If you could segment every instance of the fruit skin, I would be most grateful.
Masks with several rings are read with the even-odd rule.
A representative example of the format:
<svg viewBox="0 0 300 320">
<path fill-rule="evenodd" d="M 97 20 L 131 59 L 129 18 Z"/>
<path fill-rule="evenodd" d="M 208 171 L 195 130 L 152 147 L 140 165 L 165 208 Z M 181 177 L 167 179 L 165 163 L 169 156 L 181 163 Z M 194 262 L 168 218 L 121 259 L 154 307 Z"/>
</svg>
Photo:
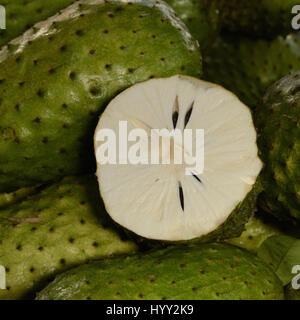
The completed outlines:
<svg viewBox="0 0 300 320">
<path fill-rule="evenodd" d="M 291 285 L 285 287 L 285 296 L 286 300 L 300 300 L 300 289 L 294 290 L 296 289 L 293 289 Z"/>
<path fill-rule="evenodd" d="M 300 2 L 296 0 L 229 0 L 208 0 L 218 5 L 220 12 L 220 18 L 223 29 L 231 32 L 235 32 L 249 35 L 257 37 L 268 37 L 270 38 L 280 34 L 286 34 L 294 31 L 291 25 L 292 20 L 295 14 L 292 14 L 292 8 Z"/>
<path fill-rule="evenodd" d="M 199 246 L 177 246 L 141 255 L 130 256 L 125 258 L 105 260 L 84 265 L 60 275 L 49 285 L 36 296 L 38 300 L 61 300 L 65 299 L 72 300 L 83 300 L 87 299 L 98 300 L 135 300 L 140 299 L 144 300 L 179 299 L 197 300 L 260 299 L 283 299 L 283 291 L 280 281 L 265 264 L 252 254 L 232 246 L 221 244 L 211 244 Z"/>
<path fill-rule="evenodd" d="M 0 209 L 1 209 L 8 206 L 12 204 L 20 201 L 26 198 L 30 195 L 36 193 L 40 188 L 40 186 L 36 186 L 32 187 L 22 188 L 15 191 L 16 192 L 4 193 L 0 194 Z"/>
<path fill-rule="evenodd" d="M 236 94 L 243 102 L 253 110 L 261 105 L 261 100 L 268 87 L 281 78 L 289 73 L 293 73 L 300 69 L 300 40 L 293 34 L 283 37 L 279 36 L 272 41 L 261 39 L 257 40 L 225 35 L 218 39 L 206 53 L 204 57 L 204 66 L 205 78 L 209 81 L 217 83 Z"/>
<path fill-rule="evenodd" d="M 137 82 L 154 77 L 165 77 L 177 74 L 201 75 L 202 64 L 199 47 L 170 7 L 159 1 L 154 2 L 149 0 L 131 1 L 132 5 L 119 1 L 92 0 L 94 1 L 80 1 L 69 7 L 60 15 L 45 22 L 40 23 L 0 51 L 0 192 L 8 192 L 18 188 L 55 180 L 63 176 L 95 171 L 95 161 L 93 151 L 93 134 L 100 114 L 108 102 L 121 91 Z M 38 36 L 33 35 L 38 30 L 45 30 Z"/>
<path fill-rule="evenodd" d="M 60 10 L 66 7 L 76 0 L 52 0 L 48 2 L 41 0 L 2 0 L 1 5 L 5 7 L 6 13 L 6 30 L 0 30 L 0 47 L 4 45 L 31 27 L 35 23 L 39 21 L 43 20 L 55 14 Z"/>
<path fill-rule="evenodd" d="M 269 88 L 263 100 L 263 104 L 256 116 L 256 122 L 259 129 L 258 145 L 261 153 L 261 157 L 265 165 L 261 174 L 261 179 L 264 190 L 259 199 L 259 203 L 263 210 L 272 214 L 281 219 L 294 223 L 300 223 L 300 129 L 299 125 L 300 121 L 300 70 L 294 74 L 284 77 Z"/>
<path fill-rule="evenodd" d="M 219 12 L 216 5 L 210 4 L 209 6 L 206 0 L 165 0 L 176 12 L 181 19 L 186 25 L 195 39 L 199 41 L 201 49 L 205 48 L 211 44 L 216 37 L 218 33 L 219 29 Z"/>
<path fill-rule="evenodd" d="M 66 177 L 60 182 L 49 186 L 39 193 L 21 202 L 0 211 L 0 264 L 7 269 L 6 276 L 8 290 L 0 290 L 0 300 L 32 298 L 35 292 L 40 289 L 58 273 L 91 260 L 119 254 L 129 254 L 137 251 L 137 246 L 116 231 L 105 211 L 99 196 L 96 178 L 92 176 L 84 176 L 82 177 Z"/>
<path fill-rule="evenodd" d="M 256 253 L 263 242 L 269 237 L 273 235 L 279 235 L 283 234 L 283 233 L 276 224 L 269 222 L 271 221 L 266 221 L 265 217 L 261 215 L 257 214 L 250 218 L 248 222 L 245 226 L 245 230 L 240 237 L 228 240 L 228 243 L 245 249 L 251 252 Z"/>
</svg>

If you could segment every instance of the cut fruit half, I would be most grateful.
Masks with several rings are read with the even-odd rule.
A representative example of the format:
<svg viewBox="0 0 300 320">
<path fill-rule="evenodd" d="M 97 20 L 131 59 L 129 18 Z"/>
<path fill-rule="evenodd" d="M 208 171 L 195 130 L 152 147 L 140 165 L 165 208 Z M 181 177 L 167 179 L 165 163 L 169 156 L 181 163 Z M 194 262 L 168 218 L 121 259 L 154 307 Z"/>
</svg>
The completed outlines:
<svg viewBox="0 0 300 320">
<path fill-rule="evenodd" d="M 120 94 L 110 102 L 100 119 L 95 134 L 95 151 L 97 162 L 97 174 L 101 195 L 104 201 L 107 211 L 115 222 L 142 237 L 155 240 L 180 241 L 199 238 L 212 233 L 216 237 L 229 238 L 236 235 L 236 231 L 240 225 L 244 225 L 253 211 L 255 201 L 249 194 L 254 190 L 257 177 L 262 167 L 256 143 L 256 133 L 249 109 L 230 92 L 219 86 L 193 78 L 182 76 L 175 76 L 164 79 L 153 79 L 133 86 Z M 175 129 L 184 136 L 187 131 L 192 139 L 180 140 L 175 134 L 169 139 L 167 133 Z M 106 137 L 107 132 L 115 132 L 115 139 Z M 154 142 L 157 135 L 160 142 L 158 148 L 154 148 Z M 192 165 L 192 160 L 199 162 L 200 166 Z M 128 140 L 124 129 L 125 122 L 127 126 Z M 161 138 L 156 129 L 162 130 Z M 182 164 L 178 160 L 181 152 Z"/>
</svg>

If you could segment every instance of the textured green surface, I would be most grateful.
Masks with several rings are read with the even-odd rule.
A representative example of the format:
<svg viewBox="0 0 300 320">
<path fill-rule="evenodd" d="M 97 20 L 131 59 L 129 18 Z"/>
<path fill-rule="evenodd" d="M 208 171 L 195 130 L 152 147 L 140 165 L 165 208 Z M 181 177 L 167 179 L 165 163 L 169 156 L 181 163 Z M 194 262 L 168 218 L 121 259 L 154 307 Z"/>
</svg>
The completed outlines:
<svg viewBox="0 0 300 320">
<path fill-rule="evenodd" d="M 281 78 L 289 73 L 295 72 L 300 69 L 300 40 L 292 35 L 285 37 L 280 36 L 271 41 L 265 40 L 255 40 L 235 37 L 231 38 L 227 36 L 218 39 L 212 47 L 206 54 L 204 58 L 204 66 L 205 76 L 208 80 L 219 84 L 238 95 L 239 98 L 247 105 L 253 109 L 260 104 L 261 99 L 268 87 Z"/>
<path fill-rule="evenodd" d="M 271 213 L 280 218 L 293 222 L 300 221 L 300 71 L 296 73 L 285 77 L 276 83 L 269 89 L 264 98 L 264 102 L 257 115 L 257 124 L 259 128 L 259 137 L 258 142 L 261 152 L 261 156 L 265 166 L 261 174 L 264 191 L 260 198 L 260 204 L 264 210 Z"/>
<path fill-rule="evenodd" d="M 294 290 L 296 289 L 293 289 L 291 285 L 290 285 L 285 288 L 285 296 L 287 300 L 300 300 L 300 289 Z"/>
<path fill-rule="evenodd" d="M 41 35 L 25 43 L 24 47 L 13 45 L 0 53 L 0 192 L 8 192 L 13 189 L 56 179 L 62 176 L 95 171 L 95 161 L 93 153 L 93 133 L 98 120 L 98 116 L 109 101 L 122 90 L 138 82 L 154 77 L 164 77 L 176 74 L 200 75 L 202 67 L 199 48 L 179 20 L 173 16 L 173 9 L 157 0 L 155 8 L 151 0 L 135 1 L 130 3 L 98 0 L 96 5 L 89 5 L 76 2 L 76 11 L 63 21 L 45 25 L 46 35 Z"/>
<path fill-rule="evenodd" d="M 265 240 L 261 246 L 258 251 L 258 257 L 263 261 L 270 266 L 270 267 L 280 280 L 283 286 L 290 284 L 295 276 L 293 269 L 296 265 L 297 267 L 300 262 L 300 239 L 295 238 L 285 235 L 274 235 Z"/>
<path fill-rule="evenodd" d="M 0 30 L 0 47 L 5 44 L 9 41 L 21 34 L 27 29 L 29 29 L 33 24 L 37 22 L 45 19 L 55 14 L 60 10 L 74 2 L 76 0 L 53 0 L 49 1 L 41 0 L 1 0 L 0 4 L 4 6 L 6 10 L 6 30 Z"/>
<path fill-rule="evenodd" d="M 39 189 L 39 187 L 26 187 L 28 188 L 23 188 L 19 189 L 14 192 L 6 193 L 1 193 L 0 196 L 0 209 L 1 209 L 8 206 L 12 204 L 20 201 L 24 199 L 30 195 L 37 192 Z"/>
<path fill-rule="evenodd" d="M 199 300 L 210 299 L 283 299 L 283 290 L 279 281 L 266 265 L 253 255 L 236 247 L 220 244 L 212 244 L 199 246 L 173 247 L 146 254 L 117 259 L 105 260 L 81 266 L 57 277 L 55 281 L 38 294 L 38 299 L 92 299 L 96 300 L 109 299 L 115 300 L 122 299 L 155 299 L 159 300 L 182 299 Z"/>
<path fill-rule="evenodd" d="M 299 0 L 222 0 L 207 0 L 210 2 L 217 3 L 220 10 L 220 16 L 222 24 L 222 28 L 232 32 L 242 33 L 255 36 L 262 36 L 271 37 L 278 34 L 286 34 L 293 31 L 291 24 L 292 19 L 294 15 L 291 13 L 293 6 L 299 4 Z"/>
<path fill-rule="evenodd" d="M 7 290 L 0 290 L 0 299 L 20 299 L 33 297 L 35 291 L 40 289 L 59 272 L 93 259 L 97 259 L 115 254 L 126 254 L 136 251 L 136 245 L 130 241 L 126 241 L 116 231 L 107 215 L 99 198 L 97 183 L 95 177 L 85 176 L 86 177 L 65 178 L 59 183 L 54 184 L 45 189 L 39 194 L 34 195 L 23 202 L 14 205 L 0 211 L 0 264 L 6 268 Z"/>
<path fill-rule="evenodd" d="M 256 216 L 251 217 L 245 227 L 245 231 L 241 235 L 240 237 L 231 239 L 227 242 L 229 243 L 248 250 L 254 253 L 256 253 L 260 246 L 264 241 L 264 240 L 273 235 L 277 235 L 282 234 L 282 232 L 277 225 L 269 221 L 265 221 L 264 217 L 259 216 L 255 215 Z"/>
<path fill-rule="evenodd" d="M 165 0 L 169 5 L 173 7 L 176 12 L 189 29 L 191 33 L 199 42 L 201 48 L 205 48 L 211 44 L 215 38 L 218 32 L 219 18 L 219 12 L 215 5 L 208 6 L 206 0 Z"/>
</svg>

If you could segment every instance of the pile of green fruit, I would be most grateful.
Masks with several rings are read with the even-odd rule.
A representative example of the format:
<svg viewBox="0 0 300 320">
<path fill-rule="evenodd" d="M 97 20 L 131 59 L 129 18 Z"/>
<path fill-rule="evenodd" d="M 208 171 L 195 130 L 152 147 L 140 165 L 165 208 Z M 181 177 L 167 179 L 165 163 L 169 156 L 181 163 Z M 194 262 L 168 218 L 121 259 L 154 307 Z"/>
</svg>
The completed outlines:
<svg viewBox="0 0 300 320">
<path fill-rule="evenodd" d="M 6 30 L 0 30 L 0 266 L 5 267 L 6 287 L 0 290 L 0 300 L 26 299 L 57 300 L 115 299 L 274 300 L 284 299 L 299 300 L 300 286 L 294 266 L 300 265 L 300 37 L 292 27 L 294 0 L 233 0 L 68 0 L 47 2 L 40 0 L 4 0 L 0 3 L 6 8 Z M 133 128 L 143 129 L 149 134 L 151 128 L 186 129 L 205 129 L 205 164 L 203 172 L 186 175 L 183 167 L 160 165 L 104 166 L 99 140 L 101 128 L 114 128 L 120 120 L 127 120 Z"/>
</svg>

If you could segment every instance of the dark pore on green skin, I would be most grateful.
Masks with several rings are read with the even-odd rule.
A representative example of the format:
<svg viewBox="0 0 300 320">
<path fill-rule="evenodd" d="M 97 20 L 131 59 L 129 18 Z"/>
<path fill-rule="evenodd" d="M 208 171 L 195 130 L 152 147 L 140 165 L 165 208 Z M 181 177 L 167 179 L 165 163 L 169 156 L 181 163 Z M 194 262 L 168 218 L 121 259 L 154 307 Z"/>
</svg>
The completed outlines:
<svg viewBox="0 0 300 320">
<path fill-rule="evenodd" d="M 56 18 L 37 25 L 22 37 L 0 51 L 0 192 L 8 192 L 17 188 L 54 180 L 62 176 L 95 171 L 95 164 L 93 145 L 93 135 L 99 116 L 109 101 L 121 91 L 137 82 L 143 81 L 153 77 L 166 77 L 177 74 L 185 74 L 193 76 L 201 76 L 202 72 L 201 56 L 197 42 L 193 39 L 181 21 L 174 16 L 174 11 L 163 2 L 147 0 L 126 2 L 97 0 L 88 5 L 89 1 L 80 1 L 69 7 Z"/>
<path fill-rule="evenodd" d="M 208 245 L 182 246 L 170 247 L 166 249 L 126 257 L 109 259 L 80 266 L 60 275 L 56 279 L 37 295 L 37 299 L 42 300 L 149 300 L 175 300 L 179 299 L 198 300 L 248 300 L 257 299 L 261 300 L 278 299 L 283 299 L 283 288 L 277 276 L 263 263 L 255 256 L 248 252 L 232 246 L 221 244 L 206 244 Z"/>
</svg>

